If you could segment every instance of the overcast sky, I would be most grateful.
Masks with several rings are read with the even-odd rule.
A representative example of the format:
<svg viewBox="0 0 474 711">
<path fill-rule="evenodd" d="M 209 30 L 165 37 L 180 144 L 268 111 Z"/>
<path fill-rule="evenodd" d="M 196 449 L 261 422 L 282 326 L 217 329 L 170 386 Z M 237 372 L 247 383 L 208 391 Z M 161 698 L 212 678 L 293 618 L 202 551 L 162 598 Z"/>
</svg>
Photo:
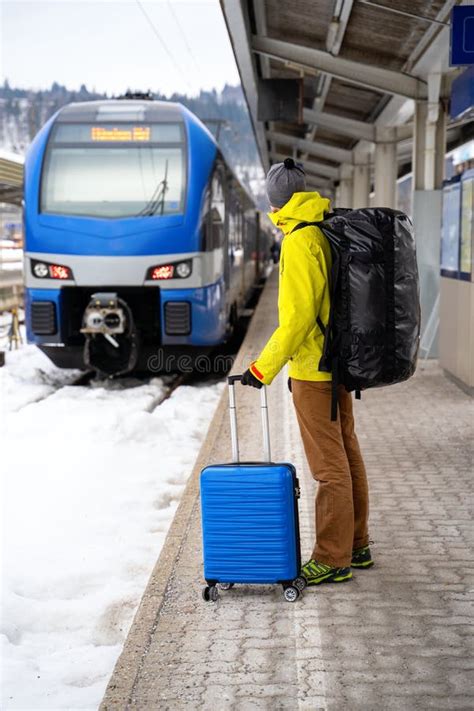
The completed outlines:
<svg viewBox="0 0 474 711">
<path fill-rule="evenodd" d="M 12 86 L 37 89 L 47 88 L 55 81 L 75 90 L 83 83 L 89 88 L 118 94 L 128 89 L 161 91 L 168 95 L 176 91 L 195 95 L 200 89 L 222 88 L 225 83 L 238 84 L 239 78 L 218 0 L 145 0 L 140 3 L 134 0 L 0 0 L 0 65 L 2 81 L 7 78 Z M 154 25 L 158 37 L 149 23 Z"/>
</svg>

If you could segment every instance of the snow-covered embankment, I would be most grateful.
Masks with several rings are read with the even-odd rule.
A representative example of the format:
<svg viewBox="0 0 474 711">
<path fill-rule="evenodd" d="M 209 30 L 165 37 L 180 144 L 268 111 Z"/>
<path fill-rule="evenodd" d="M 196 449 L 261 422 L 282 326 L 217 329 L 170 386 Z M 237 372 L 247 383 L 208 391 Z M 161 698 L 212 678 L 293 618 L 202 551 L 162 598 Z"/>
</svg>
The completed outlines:
<svg viewBox="0 0 474 711">
<path fill-rule="evenodd" d="M 224 385 L 181 386 L 161 405 L 153 410 L 165 388 L 163 380 L 157 377 L 148 382 L 124 381 L 81 387 L 67 385 L 78 373 L 56 370 L 40 352 L 28 345 L 8 356 L 6 368 L 0 369 L 1 432 L 2 570 L 2 618 L 1 623 L 2 709 L 93 709 L 97 708 L 170 523 Z"/>
</svg>

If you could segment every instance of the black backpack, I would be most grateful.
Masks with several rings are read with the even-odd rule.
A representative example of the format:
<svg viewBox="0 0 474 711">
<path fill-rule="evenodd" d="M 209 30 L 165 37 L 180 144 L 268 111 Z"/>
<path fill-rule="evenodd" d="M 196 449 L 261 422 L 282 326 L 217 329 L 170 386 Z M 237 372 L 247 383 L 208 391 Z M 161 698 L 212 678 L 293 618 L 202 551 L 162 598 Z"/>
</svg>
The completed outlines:
<svg viewBox="0 0 474 711">
<path fill-rule="evenodd" d="M 292 232 L 308 225 L 316 225 L 329 241 L 333 260 L 330 282 L 331 307 L 328 324 L 324 325 L 318 316 L 317 321 L 324 335 L 324 349 L 318 370 L 332 373 L 333 389 L 332 393 L 331 420 L 337 419 L 337 386 L 342 383 L 348 391 L 355 391 L 358 399 L 363 389 L 397 383 L 408 379 L 415 372 L 419 345 L 420 321 L 419 282 L 413 227 L 410 218 L 400 211 L 387 208 L 367 208 L 355 210 L 339 209 L 327 216 L 322 222 L 299 223 Z"/>
</svg>

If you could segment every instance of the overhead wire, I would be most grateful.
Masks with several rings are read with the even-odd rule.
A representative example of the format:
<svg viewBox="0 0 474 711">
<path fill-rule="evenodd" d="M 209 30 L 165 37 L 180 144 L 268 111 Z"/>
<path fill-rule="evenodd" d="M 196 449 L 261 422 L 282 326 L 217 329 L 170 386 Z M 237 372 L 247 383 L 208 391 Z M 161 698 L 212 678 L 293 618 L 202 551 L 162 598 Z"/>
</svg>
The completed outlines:
<svg viewBox="0 0 474 711">
<path fill-rule="evenodd" d="M 170 11 L 180 32 L 188 53 L 194 64 L 199 71 L 199 63 L 196 58 L 191 48 L 184 30 L 173 7 L 171 0 L 167 0 L 167 4 Z"/>
<path fill-rule="evenodd" d="M 140 1 L 141 0 L 135 0 L 139 8 L 160 44 L 165 51 L 173 65 L 179 72 L 192 92 L 193 88 L 186 75 L 178 63 L 161 36 L 156 26 L 148 14 Z"/>
</svg>

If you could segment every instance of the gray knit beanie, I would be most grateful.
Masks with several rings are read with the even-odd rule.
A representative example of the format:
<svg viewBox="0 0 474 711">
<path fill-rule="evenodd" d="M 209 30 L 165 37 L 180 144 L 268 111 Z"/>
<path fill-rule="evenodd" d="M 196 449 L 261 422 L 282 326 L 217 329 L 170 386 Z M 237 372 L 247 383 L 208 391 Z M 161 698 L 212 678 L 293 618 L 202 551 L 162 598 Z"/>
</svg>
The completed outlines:
<svg viewBox="0 0 474 711">
<path fill-rule="evenodd" d="M 295 192 L 302 192 L 306 190 L 305 175 L 303 168 L 300 164 L 296 164 L 292 158 L 286 158 L 284 162 L 275 164 L 270 168 L 266 178 L 266 189 L 269 201 L 271 206 L 280 208 L 287 203 Z"/>
</svg>

